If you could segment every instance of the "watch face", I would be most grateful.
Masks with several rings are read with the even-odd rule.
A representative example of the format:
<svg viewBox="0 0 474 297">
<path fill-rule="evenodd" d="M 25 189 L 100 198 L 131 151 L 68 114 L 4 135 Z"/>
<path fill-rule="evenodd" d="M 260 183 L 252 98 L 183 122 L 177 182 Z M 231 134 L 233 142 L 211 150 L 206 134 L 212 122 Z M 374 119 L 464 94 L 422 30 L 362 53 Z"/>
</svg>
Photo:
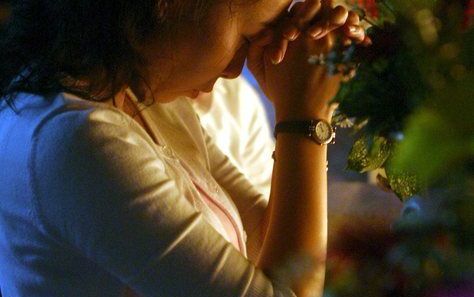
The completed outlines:
<svg viewBox="0 0 474 297">
<path fill-rule="evenodd" d="M 332 140 L 333 134 L 333 130 L 330 124 L 324 121 L 320 121 L 316 124 L 315 131 L 315 135 L 322 144 L 326 144 L 330 142 Z"/>
</svg>

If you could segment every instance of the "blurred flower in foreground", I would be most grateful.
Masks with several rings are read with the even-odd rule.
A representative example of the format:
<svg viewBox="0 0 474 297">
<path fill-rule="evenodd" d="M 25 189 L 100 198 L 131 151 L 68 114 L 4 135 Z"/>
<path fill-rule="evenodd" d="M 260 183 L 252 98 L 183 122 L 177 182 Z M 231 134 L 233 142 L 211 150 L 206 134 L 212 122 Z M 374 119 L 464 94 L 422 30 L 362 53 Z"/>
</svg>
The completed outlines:
<svg viewBox="0 0 474 297">
<path fill-rule="evenodd" d="M 420 204 L 415 204 L 389 229 L 377 230 L 369 223 L 352 222 L 332 239 L 335 243 L 328 257 L 328 267 L 326 297 L 352 296 L 469 297 L 474 296 L 474 51 L 474 29 L 465 26 L 467 19 L 472 19 L 472 1 L 447 1 L 397 0 L 399 1 L 377 1 L 382 19 L 387 10 L 393 13 L 394 21 L 377 25 L 371 32 L 376 40 L 372 49 L 357 49 L 353 51 L 353 60 L 361 64 L 355 80 L 344 85 L 338 98 L 341 114 L 354 119 L 356 132 L 360 135 L 349 156 L 349 168 L 362 172 L 376 168 L 384 168 L 386 172 L 385 181 L 401 198 L 408 199 L 417 191 L 421 193 Z"/>
</svg>

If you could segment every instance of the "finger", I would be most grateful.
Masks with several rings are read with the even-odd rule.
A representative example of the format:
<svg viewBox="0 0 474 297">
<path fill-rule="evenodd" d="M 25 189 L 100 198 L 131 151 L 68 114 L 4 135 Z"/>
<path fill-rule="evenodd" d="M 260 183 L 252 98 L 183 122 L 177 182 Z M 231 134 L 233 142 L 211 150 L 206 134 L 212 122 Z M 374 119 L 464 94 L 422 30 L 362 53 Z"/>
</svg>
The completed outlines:
<svg viewBox="0 0 474 297">
<path fill-rule="evenodd" d="M 330 114 L 333 114 L 339 106 L 339 103 L 335 102 L 331 103 L 329 105 Z"/>
<path fill-rule="evenodd" d="M 293 21 L 300 30 L 303 30 L 309 26 L 317 17 L 321 20 L 325 19 L 327 14 L 332 10 L 333 4 L 333 0 L 306 0 L 303 5 L 298 12 L 292 17 Z"/>
<path fill-rule="evenodd" d="M 282 33 L 283 37 L 289 40 L 289 41 L 293 41 L 297 39 L 300 34 L 300 31 L 297 26 L 292 23 L 289 23 L 283 26 L 285 27 L 282 29 Z"/>
<path fill-rule="evenodd" d="M 296 2 L 289 8 L 287 16 L 280 29 L 284 38 L 288 39 L 288 40 L 292 41 L 296 40 L 300 33 L 300 31 L 297 25 L 294 21 L 293 18 L 296 14 L 300 13 L 303 8 L 304 10 L 304 2 Z"/>
<path fill-rule="evenodd" d="M 301 4 L 298 10 L 294 14 L 292 18 L 294 22 L 295 25 L 301 30 L 305 29 L 306 27 L 309 23 L 315 16 L 320 10 L 322 6 L 322 2 L 327 2 L 327 0 L 307 0 Z"/>
<path fill-rule="evenodd" d="M 344 26 L 344 32 L 345 36 L 349 38 L 356 43 L 359 44 L 363 42 L 365 38 L 365 31 L 361 26 L 353 25 L 346 25 L 348 26 Z"/>
<path fill-rule="evenodd" d="M 285 55 L 288 46 L 288 42 L 296 39 L 299 35 L 299 31 L 296 27 L 292 25 L 292 20 L 286 16 L 275 29 L 273 41 L 271 45 L 267 46 L 267 51 L 266 49 L 265 56 L 274 64 L 279 64 L 283 59 Z"/>
<path fill-rule="evenodd" d="M 310 27 L 306 30 L 306 34 L 307 34 L 314 39 L 318 39 L 324 37 L 327 33 L 329 25 L 327 21 L 324 20 L 316 23 Z"/>
<path fill-rule="evenodd" d="M 324 37 L 323 42 L 323 46 L 321 47 L 324 53 L 329 53 L 333 48 L 335 44 L 336 40 L 335 35 L 333 34 L 328 34 Z"/>
<path fill-rule="evenodd" d="M 356 75 L 356 71 L 355 69 L 351 69 L 348 73 L 342 76 L 342 80 L 343 82 L 347 82 L 354 78 Z"/>
<path fill-rule="evenodd" d="M 280 54 L 277 64 L 282 62 L 285 57 L 286 51 L 288 48 L 288 40 L 284 39 L 282 40 L 281 40 L 279 49 L 280 51 L 279 55 Z"/>
<path fill-rule="evenodd" d="M 352 44 L 352 40 L 348 37 L 343 35 L 343 38 L 342 36 L 341 42 L 344 47 L 348 47 Z"/>
<path fill-rule="evenodd" d="M 312 49 L 309 51 L 317 55 L 318 54 L 323 53 L 321 54 L 326 54 L 331 51 L 333 47 L 335 42 L 335 38 L 334 34 L 327 34 L 327 35 L 321 38 L 316 42 L 311 43 L 311 45 Z"/>
<path fill-rule="evenodd" d="M 347 9 L 342 6 L 338 6 L 330 10 L 326 18 L 317 22 L 313 25 L 305 32 L 314 39 L 319 39 L 325 36 L 330 32 L 343 26 L 346 22 L 348 17 L 348 13 Z"/>
<path fill-rule="evenodd" d="M 265 55 L 265 49 L 273 40 L 273 30 L 267 29 L 260 34 L 257 38 L 251 40 L 249 47 L 247 58 L 248 58 L 247 63 L 248 67 L 257 79 L 257 80 L 264 79 Z"/>
<path fill-rule="evenodd" d="M 288 45 L 288 40 L 284 39 L 285 38 L 281 38 L 278 40 L 274 40 L 271 45 L 267 46 L 267 48 L 265 51 L 265 55 L 267 59 L 273 63 L 271 64 L 279 64 L 283 59 L 287 49 Z"/>
<path fill-rule="evenodd" d="M 280 44 L 280 48 L 279 48 L 281 56 L 279 58 L 277 64 L 282 62 L 283 61 L 286 54 L 286 53 L 288 46 L 288 40 L 283 39 Z"/>
<path fill-rule="evenodd" d="M 360 44 L 366 47 L 372 45 L 372 41 L 370 37 L 366 35 L 362 43 Z"/>
<path fill-rule="evenodd" d="M 288 40 L 293 41 L 297 39 L 300 33 L 300 31 L 296 24 L 294 24 L 294 22 L 290 15 L 288 15 L 282 23 L 280 27 L 281 32 L 283 37 L 287 39 Z M 301 7 L 301 6 L 302 5 L 298 6 Z"/>
<path fill-rule="evenodd" d="M 284 31 L 288 29 L 290 20 L 287 16 L 283 16 L 276 25 L 271 28 L 269 26 L 268 30 L 273 30 L 273 38 L 272 42 L 268 45 L 266 47 L 264 54 L 265 59 L 266 59 L 272 63 L 275 64 L 279 63 L 283 57 L 283 53 L 281 49 L 288 42 L 288 38 L 285 36 Z"/>
<path fill-rule="evenodd" d="M 287 39 L 291 41 L 295 40 L 299 36 L 300 32 L 306 28 L 310 25 L 311 21 L 313 21 L 317 14 L 322 16 L 319 18 L 324 18 L 328 11 L 332 11 L 332 0 L 307 0 L 304 2 L 298 2 L 291 7 L 289 15 L 290 17 L 290 21 L 287 27 L 283 32 Z"/>
<path fill-rule="evenodd" d="M 351 24 L 358 25 L 360 24 L 360 18 L 358 14 L 354 11 L 352 11 L 352 10 L 348 12 L 347 22 L 350 22 Z"/>
<path fill-rule="evenodd" d="M 323 13 L 320 11 L 324 8 L 330 8 L 330 5 L 332 5 L 332 0 L 307 0 L 303 2 L 297 2 L 290 8 L 289 13 L 289 19 L 290 21 L 287 26 L 283 31 L 282 29 L 283 34 L 288 40 L 292 41 L 296 40 L 299 36 L 302 30 L 304 30 L 310 23 L 317 13 Z"/>
<path fill-rule="evenodd" d="M 337 6 L 330 11 L 329 24 L 329 31 L 332 31 L 344 25 L 347 21 L 347 19 L 349 15 L 348 11 L 345 7 L 341 6 Z"/>
<path fill-rule="evenodd" d="M 280 40 L 275 39 L 273 45 L 269 47 L 266 55 L 273 64 L 277 64 L 283 60 L 288 45 L 288 41 L 293 41 L 297 39 L 300 34 L 300 30 L 293 22 L 291 16 L 303 9 L 303 2 L 298 2 L 289 9 L 288 14 L 283 18 L 281 22 L 278 26 L 277 31 L 280 32 L 281 36 Z"/>
<path fill-rule="evenodd" d="M 360 25 L 360 18 L 358 14 L 354 11 L 350 11 L 349 10 L 348 15 L 343 31 L 342 31 L 344 35 L 343 40 L 343 45 L 347 46 L 354 41 L 359 44 L 363 42 L 365 38 L 365 31 Z M 351 41 L 347 40 L 350 39 Z"/>
<path fill-rule="evenodd" d="M 300 2 L 293 2 L 295 3 L 291 5 L 288 11 L 288 16 L 292 19 L 294 19 L 298 15 L 302 13 L 302 9 L 306 8 L 305 7 L 304 2 L 298 1 Z"/>
</svg>

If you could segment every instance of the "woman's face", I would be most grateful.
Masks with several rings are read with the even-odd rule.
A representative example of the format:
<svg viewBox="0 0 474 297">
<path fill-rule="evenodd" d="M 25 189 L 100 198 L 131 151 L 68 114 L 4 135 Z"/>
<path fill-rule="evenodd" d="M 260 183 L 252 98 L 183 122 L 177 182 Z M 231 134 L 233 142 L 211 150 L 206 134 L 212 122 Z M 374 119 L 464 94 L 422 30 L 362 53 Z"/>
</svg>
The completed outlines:
<svg viewBox="0 0 474 297">
<path fill-rule="evenodd" d="M 215 4 L 206 12 L 206 16 L 198 23 L 184 19 L 177 27 L 173 36 L 166 42 L 159 44 L 153 49 L 149 49 L 147 56 L 151 64 L 148 71 L 152 89 L 155 100 L 162 102 L 171 101 L 179 96 L 186 96 L 194 98 L 201 92 L 210 92 L 215 82 L 219 77 L 230 78 L 235 78 L 241 73 L 247 54 L 249 41 L 285 12 L 291 3 L 291 0 L 214 0 Z"/>
</svg>

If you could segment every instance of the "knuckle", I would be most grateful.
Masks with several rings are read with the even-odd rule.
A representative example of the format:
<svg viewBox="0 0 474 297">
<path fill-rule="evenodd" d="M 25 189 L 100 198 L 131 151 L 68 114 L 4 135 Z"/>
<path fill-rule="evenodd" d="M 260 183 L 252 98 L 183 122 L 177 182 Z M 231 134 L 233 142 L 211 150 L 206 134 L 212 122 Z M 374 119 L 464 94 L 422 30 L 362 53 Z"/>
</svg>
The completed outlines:
<svg viewBox="0 0 474 297">
<path fill-rule="evenodd" d="M 348 20 L 352 22 L 359 22 L 360 20 L 359 16 L 356 12 L 351 10 L 351 11 L 348 12 Z"/>
<path fill-rule="evenodd" d="M 331 14 L 330 20 L 331 22 L 332 23 L 336 25 L 343 25 L 346 21 L 348 16 L 348 12 L 347 9 L 341 6 L 338 6 L 334 8 Z"/>
<path fill-rule="evenodd" d="M 347 17 L 348 13 L 348 10 L 343 6 L 339 5 L 335 7 L 334 6 L 333 10 L 335 14 L 342 15 L 346 15 Z"/>
<path fill-rule="evenodd" d="M 291 6 L 289 11 L 289 15 L 291 18 L 295 18 L 302 13 L 302 11 L 304 8 L 304 2 L 297 2 Z"/>
<path fill-rule="evenodd" d="M 295 14 L 295 23 L 297 23 L 300 27 L 300 28 L 306 24 L 307 23 L 311 21 L 320 10 L 321 8 L 321 0 L 314 0 L 310 1 L 306 0 L 301 6 L 299 6 L 297 10 L 298 10 Z"/>
</svg>

